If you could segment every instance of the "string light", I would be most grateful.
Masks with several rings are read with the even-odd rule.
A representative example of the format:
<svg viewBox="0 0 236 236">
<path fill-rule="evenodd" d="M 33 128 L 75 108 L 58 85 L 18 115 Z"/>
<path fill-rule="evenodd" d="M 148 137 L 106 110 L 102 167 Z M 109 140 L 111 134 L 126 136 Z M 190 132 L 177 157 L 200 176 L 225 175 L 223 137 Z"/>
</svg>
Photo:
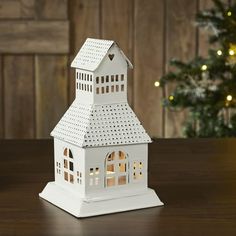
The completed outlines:
<svg viewBox="0 0 236 236">
<path fill-rule="evenodd" d="M 229 10 L 227 13 L 227 16 L 231 16 L 232 14 L 231 10 L 230 12 Z"/>
<path fill-rule="evenodd" d="M 227 95 L 226 100 L 228 101 L 232 101 L 233 98 L 232 95 Z"/>
<path fill-rule="evenodd" d="M 220 55 L 218 56 L 222 55 L 222 51 L 220 50 L 218 50 L 217 53 L 217 55 Z"/>
<path fill-rule="evenodd" d="M 170 95 L 169 98 L 170 101 L 173 101 L 174 100 L 174 96 L 172 95 Z"/>
<path fill-rule="evenodd" d="M 154 84 L 155 87 L 159 87 L 160 86 L 160 82 L 159 81 L 155 81 Z"/>
<path fill-rule="evenodd" d="M 201 70 L 203 71 L 207 70 L 207 65 L 202 65 Z"/>
<path fill-rule="evenodd" d="M 230 49 L 229 51 L 229 55 L 233 56 L 235 54 L 234 50 Z"/>
</svg>

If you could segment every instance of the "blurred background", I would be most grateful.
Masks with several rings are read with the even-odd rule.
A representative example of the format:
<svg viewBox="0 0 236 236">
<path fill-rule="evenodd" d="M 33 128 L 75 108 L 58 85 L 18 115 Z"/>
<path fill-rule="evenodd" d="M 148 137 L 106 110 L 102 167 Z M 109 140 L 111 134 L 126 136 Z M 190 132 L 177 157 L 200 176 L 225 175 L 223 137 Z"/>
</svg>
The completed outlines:
<svg viewBox="0 0 236 236">
<path fill-rule="evenodd" d="M 128 91 L 129 103 L 134 110 L 149 134 L 153 137 L 182 137 L 182 124 L 186 117 L 186 113 L 182 111 L 175 113 L 164 109 L 161 104 L 163 97 L 168 97 L 172 88 L 168 86 L 164 89 L 153 86 L 156 81 L 169 70 L 168 62 L 173 56 L 182 60 L 188 60 L 197 55 L 203 55 L 207 53 L 207 38 L 204 33 L 195 27 L 194 20 L 196 12 L 200 9 L 209 8 L 212 4 L 211 0 L 91 0 L 0 0 L 0 138 L 21 139 L 29 139 L 48 138 L 52 129 L 74 99 L 74 70 L 70 68 L 70 63 L 87 37 L 112 39 L 116 41 L 134 65 L 134 70 L 129 72 L 128 85 Z"/>
</svg>

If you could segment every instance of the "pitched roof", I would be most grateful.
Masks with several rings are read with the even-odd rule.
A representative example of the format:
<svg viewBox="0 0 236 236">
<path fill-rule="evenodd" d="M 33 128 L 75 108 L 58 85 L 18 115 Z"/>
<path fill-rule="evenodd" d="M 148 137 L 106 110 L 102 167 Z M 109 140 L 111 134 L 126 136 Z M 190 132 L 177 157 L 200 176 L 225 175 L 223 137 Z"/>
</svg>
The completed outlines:
<svg viewBox="0 0 236 236">
<path fill-rule="evenodd" d="M 57 138 L 82 147 L 104 146 L 130 144 L 147 143 L 152 142 L 150 138 L 140 123 L 140 122 L 132 110 L 127 103 L 111 104 L 107 105 L 90 105 L 80 104 L 75 100 L 69 108 L 51 133 L 51 135 Z"/>
<path fill-rule="evenodd" d="M 99 39 L 87 38 L 85 42 L 71 64 L 71 67 L 76 68 L 82 69 L 90 71 L 95 71 L 99 66 L 102 61 L 108 52 L 108 51 L 114 44 L 118 46 L 114 41 L 110 40 L 103 40 Z M 131 63 L 120 48 L 118 47 L 122 55 L 130 68 L 134 68 L 133 67 Z"/>
</svg>

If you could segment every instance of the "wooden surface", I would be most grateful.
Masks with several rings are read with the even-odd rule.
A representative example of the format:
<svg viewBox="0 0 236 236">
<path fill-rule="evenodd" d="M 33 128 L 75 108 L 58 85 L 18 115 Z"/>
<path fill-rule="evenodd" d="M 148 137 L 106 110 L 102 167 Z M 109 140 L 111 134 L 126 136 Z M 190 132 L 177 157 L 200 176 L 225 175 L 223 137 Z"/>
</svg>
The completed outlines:
<svg viewBox="0 0 236 236">
<path fill-rule="evenodd" d="M 217 235 L 236 236 L 236 139 L 220 139 L 164 140 L 160 139 L 149 146 L 149 186 L 154 188 L 166 206 L 102 216 L 79 220 L 54 206 L 39 198 L 38 194 L 43 188 L 47 182 L 53 180 L 53 142 L 36 140 L 26 141 L 5 140 L 0 141 L 0 222 L 0 232 L 1 236 L 56 235 L 81 235 L 85 236 L 96 235 L 135 235 L 182 236 Z"/>
<path fill-rule="evenodd" d="M 51 89 L 55 81 L 55 90 L 59 90 L 53 96 L 66 93 L 67 100 L 66 107 L 73 101 L 75 94 L 74 70 L 69 67 L 71 62 L 87 37 L 115 39 L 134 65 L 134 70 L 128 73 L 128 101 L 137 114 L 148 133 L 154 137 L 177 137 L 182 136 L 182 124 L 186 118 L 186 113 L 182 111 L 175 113 L 164 110 L 162 106 L 162 98 L 170 94 L 174 86 L 169 86 L 164 90 L 154 87 L 154 82 L 170 69 L 168 65 L 168 60 L 174 57 L 184 60 L 190 59 L 197 54 L 206 55 L 208 45 L 206 41 L 206 31 L 198 32 L 194 25 L 194 16 L 198 9 L 204 9 L 211 6 L 211 0 L 108 0 L 0 0 L 0 56 L 3 62 L 6 61 L 5 57 L 18 55 L 25 65 L 18 65 L 14 80 L 16 81 L 11 88 L 13 92 L 17 89 L 16 85 L 20 83 L 21 76 L 28 77 L 26 66 L 33 74 L 34 91 L 28 91 L 24 95 L 29 100 L 33 101 L 33 113 L 35 117 L 33 131 L 30 135 L 23 133 L 13 132 L 11 136 L 8 135 L 8 114 L 16 112 L 7 110 L 15 108 L 14 100 L 21 100 L 21 95 L 25 90 L 16 92 L 14 99 L 8 97 L 8 91 L 4 85 L 9 78 L 5 77 L 9 68 L 5 63 L 1 69 L 3 89 L 0 94 L 0 101 L 6 101 L 2 107 L 2 113 L 0 138 L 23 138 L 27 137 L 38 138 L 48 137 L 52 126 L 55 122 L 55 117 L 60 117 L 62 112 L 65 108 L 65 99 L 62 103 L 56 102 L 50 103 L 51 95 L 45 87 L 45 78 L 49 78 Z M 18 123 L 20 118 L 24 126 L 27 119 L 28 107 L 22 105 L 19 109 L 27 116 L 12 116 L 11 125 L 13 130 L 18 130 Z M 55 114 L 51 115 L 51 109 L 42 109 L 42 104 L 37 102 L 42 100 L 50 102 L 49 108 L 53 106 Z M 63 73 L 66 86 L 57 87 L 57 83 Z M 39 70 L 38 63 L 43 63 L 44 67 Z M 49 57 L 48 63 L 39 61 Z M 61 71 L 52 74 L 55 68 Z M 25 56 L 33 58 L 25 60 Z M 49 105 L 43 104 L 44 108 Z"/>
</svg>

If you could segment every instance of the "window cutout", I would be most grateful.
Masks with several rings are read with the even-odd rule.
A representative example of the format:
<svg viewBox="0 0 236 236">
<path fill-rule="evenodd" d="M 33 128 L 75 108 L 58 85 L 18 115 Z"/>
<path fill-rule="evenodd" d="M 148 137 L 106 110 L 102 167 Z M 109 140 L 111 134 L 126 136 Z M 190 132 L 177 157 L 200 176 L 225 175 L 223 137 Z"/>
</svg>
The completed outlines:
<svg viewBox="0 0 236 236">
<path fill-rule="evenodd" d="M 114 56 L 114 54 L 109 54 L 108 56 L 111 61 L 113 60 Z"/>
<path fill-rule="evenodd" d="M 107 187 L 110 187 L 115 185 L 115 177 L 107 177 L 106 179 L 107 183 Z"/>
<path fill-rule="evenodd" d="M 84 90 L 86 91 L 86 83 L 84 86 Z"/>
<path fill-rule="evenodd" d="M 121 77 L 121 81 L 124 81 L 124 74 L 122 74 Z"/>
<path fill-rule="evenodd" d="M 89 74 L 87 74 L 87 81 L 89 81 Z"/>
<path fill-rule="evenodd" d="M 71 150 L 69 148 L 69 157 L 73 159 L 73 156 Z"/>
<path fill-rule="evenodd" d="M 67 156 L 68 150 L 66 147 L 64 150 L 64 156 Z"/>
<path fill-rule="evenodd" d="M 72 172 L 73 170 L 73 163 L 71 162 L 69 162 L 69 168 Z"/>
<path fill-rule="evenodd" d="M 107 74 L 106 79 L 107 84 L 109 81 L 109 76 Z"/>
<path fill-rule="evenodd" d="M 96 83 L 99 84 L 99 77 L 96 77 Z"/>
<path fill-rule="evenodd" d="M 89 85 L 87 83 L 87 91 L 89 91 Z"/>
<path fill-rule="evenodd" d="M 109 86 L 106 86 L 106 93 L 109 93 Z"/>
<path fill-rule="evenodd" d="M 74 183 L 74 178 L 72 174 L 70 174 L 70 183 Z"/>
<path fill-rule="evenodd" d="M 83 82 L 81 85 L 81 90 L 83 90 Z"/>
<path fill-rule="evenodd" d="M 119 163 L 119 172 L 126 172 L 126 163 Z"/>
<path fill-rule="evenodd" d="M 92 92 L 92 85 L 90 85 L 90 92 Z"/>
<path fill-rule="evenodd" d="M 104 83 L 104 76 L 102 76 L 101 79 L 101 83 Z"/>
<path fill-rule="evenodd" d="M 126 183 L 126 176 L 119 176 L 118 179 L 118 185 L 125 185 Z"/>
<path fill-rule="evenodd" d="M 90 170 L 89 175 L 93 175 L 93 168 L 90 168 Z"/>
<path fill-rule="evenodd" d="M 64 178 L 67 182 L 68 180 L 68 173 L 66 172 L 64 172 Z"/>
<path fill-rule="evenodd" d="M 119 85 L 116 85 L 116 92 L 119 92 Z"/>
<path fill-rule="evenodd" d="M 79 73 L 79 80 L 81 80 L 81 73 Z"/>
<path fill-rule="evenodd" d="M 117 75 L 114 77 L 116 78 L 116 82 L 120 81 L 119 80 L 119 76 Z"/>
<path fill-rule="evenodd" d="M 108 161 L 113 161 L 115 157 L 115 152 L 113 152 L 110 154 L 109 155 L 107 158 Z"/>
<path fill-rule="evenodd" d="M 90 80 L 92 83 L 92 75 L 90 75 Z"/>
<path fill-rule="evenodd" d="M 111 88 L 111 92 L 114 92 L 114 85 L 112 85 Z"/>
<path fill-rule="evenodd" d="M 96 168 L 95 174 L 98 175 L 99 173 L 99 168 Z"/>
<path fill-rule="evenodd" d="M 81 80 L 83 80 L 83 73 L 81 73 Z"/>
<path fill-rule="evenodd" d="M 122 160 L 126 159 L 125 153 L 121 151 L 119 151 L 119 159 Z"/>
<path fill-rule="evenodd" d="M 114 164 L 111 164 L 107 165 L 107 174 L 114 174 L 115 173 Z"/>
<path fill-rule="evenodd" d="M 68 169 L 68 161 L 64 159 L 64 168 L 67 169 Z"/>
<path fill-rule="evenodd" d="M 96 94 L 99 94 L 99 87 L 97 87 L 96 90 Z"/>
<path fill-rule="evenodd" d="M 114 82 L 114 75 L 111 75 L 111 82 Z"/>
<path fill-rule="evenodd" d="M 103 90 L 105 90 L 104 87 L 101 87 L 101 92 L 103 95 L 105 91 Z"/>
<path fill-rule="evenodd" d="M 121 87 L 121 91 L 124 91 L 124 85 L 122 83 Z"/>
<path fill-rule="evenodd" d="M 81 83 L 79 83 L 79 90 L 81 90 Z"/>
</svg>

